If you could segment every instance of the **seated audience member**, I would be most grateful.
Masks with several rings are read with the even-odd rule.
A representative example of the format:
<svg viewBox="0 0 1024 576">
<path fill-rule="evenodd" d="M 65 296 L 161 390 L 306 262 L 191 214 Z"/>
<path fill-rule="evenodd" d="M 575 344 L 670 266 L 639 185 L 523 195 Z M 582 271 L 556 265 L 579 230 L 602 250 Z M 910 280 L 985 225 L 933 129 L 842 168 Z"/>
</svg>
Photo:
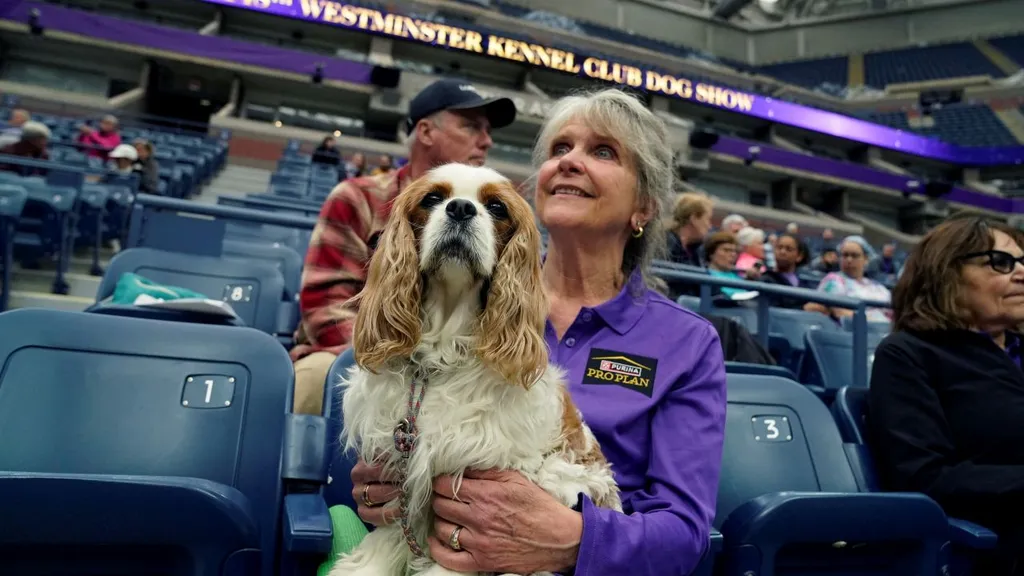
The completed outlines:
<svg viewBox="0 0 1024 576">
<path fill-rule="evenodd" d="M 491 130 L 512 124 L 515 116 L 515 104 L 508 98 L 485 99 L 473 90 L 464 90 L 465 82 L 444 78 L 423 89 L 410 103 L 410 118 L 405 130 L 410 139 L 410 162 L 399 171 L 346 180 L 336 186 L 324 203 L 306 256 L 300 292 L 301 321 L 295 337 L 296 345 L 290 352 L 295 368 L 295 390 L 294 413 L 321 414 L 325 378 L 335 358 L 351 342 L 355 311 L 345 304 L 362 289 L 366 279 L 366 266 L 390 212 L 391 202 L 406 185 L 436 166 L 452 162 L 483 165 L 492 146 Z"/>
<path fill-rule="evenodd" d="M 349 161 L 345 165 L 343 178 L 354 178 L 364 176 L 366 169 L 366 159 L 364 154 L 360 152 L 356 152 L 351 156 Z"/>
<path fill-rule="evenodd" d="M 98 130 L 84 124 L 79 127 L 80 134 L 78 138 L 79 143 L 85 145 L 85 154 L 106 160 L 110 152 L 121 144 L 121 137 L 118 131 L 118 119 L 112 115 L 107 115 L 101 120 Z"/>
<path fill-rule="evenodd" d="M 840 246 L 841 263 L 839 272 L 828 273 L 821 281 L 817 290 L 831 294 L 845 296 L 864 300 L 889 301 L 891 296 L 889 290 L 877 281 L 867 278 L 864 273 L 867 262 L 866 240 L 857 236 L 852 236 L 845 239 Z M 853 315 L 855 311 L 841 308 L 831 308 L 815 303 L 807 303 L 804 308 L 810 311 L 816 311 L 827 314 L 836 319 Z M 890 322 L 891 312 L 886 308 L 867 308 L 867 318 L 868 322 Z"/>
<path fill-rule="evenodd" d="M 341 162 L 341 156 L 336 147 L 336 139 L 332 136 L 326 136 L 319 146 L 314 151 L 312 157 L 312 162 L 314 163 L 332 166 L 338 166 Z"/>
<path fill-rule="evenodd" d="M 786 233 L 787 233 L 799 238 L 799 226 L 795 222 L 791 222 L 786 225 Z"/>
<path fill-rule="evenodd" d="M 720 475 L 726 401 L 725 373 L 719 336 L 708 322 L 649 289 L 650 261 L 666 240 L 660 212 L 672 195 L 673 166 L 665 125 L 644 104 L 622 91 L 611 89 L 590 95 L 565 97 L 554 105 L 537 139 L 534 156 L 538 176 L 534 199 L 538 218 L 550 235 L 541 281 L 550 300 L 546 337 L 551 361 L 566 370 L 570 394 L 610 462 L 621 491 L 623 513 L 596 507 L 586 496 L 570 509 L 514 471 L 469 473 L 462 481 L 459 494 L 478 494 L 479 498 L 455 500 L 452 477 L 441 476 L 434 484 L 435 533 L 428 539 L 431 556 L 443 567 L 457 573 L 559 573 L 580 576 L 616 575 L 651 576 L 690 574 L 706 553 Z M 586 375 L 589 362 L 605 353 L 658 363 L 648 390 L 592 384 Z M 381 470 L 359 463 L 351 474 L 360 518 L 377 526 L 394 518 L 394 506 L 384 506 L 400 492 L 396 486 L 381 482 Z M 556 193 L 562 186 L 583 190 L 586 196 Z M 458 552 L 448 544 L 461 533 Z"/>
<path fill-rule="evenodd" d="M 734 267 L 741 272 L 753 271 L 747 277 L 753 279 L 758 279 L 763 271 L 765 255 L 765 236 L 762 230 L 754 228 L 748 226 L 740 230 L 735 236 L 740 252 Z"/>
<path fill-rule="evenodd" d="M 776 246 L 776 269 L 765 272 L 761 277 L 761 281 L 768 283 L 799 288 L 801 284 L 796 270 L 805 264 L 808 257 L 808 247 L 795 235 L 787 232 L 779 237 Z M 773 306 L 784 308 L 799 309 L 804 307 L 807 301 L 784 296 L 771 296 Z"/>
<path fill-rule="evenodd" d="M 891 243 L 888 243 L 883 246 L 882 253 L 878 261 L 878 272 L 883 275 L 888 276 L 896 276 L 899 272 L 899 266 L 895 259 L 895 245 Z"/>
<path fill-rule="evenodd" d="M 0 148 L 8 146 L 21 140 L 22 126 L 31 119 L 28 111 L 24 109 L 13 109 L 8 119 L 6 127 L 0 130 Z"/>
<path fill-rule="evenodd" d="M 111 151 L 109 155 L 109 160 L 110 164 L 109 169 L 122 175 L 127 175 L 133 173 L 133 167 L 138 158 L 137 150 L 134 146 L 126 144 L 120 144 Z"/>
<path fill-rule="evenodd" d="M 839 270 L 839 257 L 836 249 L 832 247 L 826 247 L 821 250 L 820 255 L 812 261 L 811 268 L 816 271 L 826 273 L 831 273 Z"/>
<path fill-rule="evenodd" d="M 703 267 L 704 263 L 701 252 L 701 246 L 711 227 L 711 218 L 714 205 L 712 199 L 706 195 L 698 193 L 688 192 L 679 195 L 675 203 L 667 234 L 668 252 L 668 261 L 699 267 Z"/>
<path fill-rule="evenodd" d="M 737 255 L 737 244 L 735 236 L 728 232 L 720 231 L 710 235 L 704 243 L 704 251 L 707 262 L 708 273 L 713 276 L 726 278 L 755 280 L 760 277 L 756 268 L 749 269 L 742 274 L 736 270 L 735 266 Z M 717 287 L 712 287 L 712 294 L 723 294 L 730 298 L 748 291 L 739 288 Z"/>
<path fill-rule="evenodd" d="M 721 230 L 731 233 L 735 235 L 742 229 L 749 226 L 746 218 L 738 214 L 733 214 L 726 216 L 722 221 L 721 226 Z"/>
<path fill-rule="evenodd" d="M 139 138 L 132 142 L 137 154 L 137 160 L 132 167 L 134 172 L 140 174 L 140 181 L 139 188 L 140 192 L 151 194 L 159 194 L 159 186 L 160 182 L 159 173 L 159 165 L 157 160 L 154 155 L 154 148 L 151 142 L 147 140 Z"/>
<path fill-rule="evenodd" d="M 1024 425 L 1024 373 L 1021 369 L 1021 334 L 1017 331 L 1024 321 L 1024 235 L 1012 227 L 973 216 L 948 220 L 930 231 L 915 248 L 893 293 L 894 331 L 876 348 L 869 394 L 869 426 L 871 445 L 883 488 L 895 491 L 923 492 L 941 504 L 950 516 L 967 519 L 996 531 L 999 537 L 999 551 L 991 566 L 978 567 L 974 573 L 992 576 L 1024 575 Z"/>
<path fill-rule="evenodd" d="M 47 149 L 48 142 L 51 134 L 49 128 L 44 124 L 38 122 L 30 121 L 22 124 L 20 140 L 0 149 L 0 154 L 22 157 L 27 159 L 43 161 L 49 160 Z M 0 166 L 0 169 L 18 173 L 24 176 L 45 175 L 47 169 L 36 167 L 31 167 L 12 164 Z"/>
<path fill-rule="evenodd" d="M 390 174 L 393 170 L 393 158 L 389 155 L 381 155 L 377 167 L 373 171 L 371 175 Z"/>
</svg>

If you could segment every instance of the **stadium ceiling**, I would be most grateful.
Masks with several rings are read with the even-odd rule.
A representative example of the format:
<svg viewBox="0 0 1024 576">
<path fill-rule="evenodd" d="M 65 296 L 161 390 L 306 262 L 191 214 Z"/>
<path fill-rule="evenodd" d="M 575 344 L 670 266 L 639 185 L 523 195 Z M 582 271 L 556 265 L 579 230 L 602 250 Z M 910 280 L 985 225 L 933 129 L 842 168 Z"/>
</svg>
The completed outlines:
<svg viewBox="0 0 1024 576">
<path fill-rule="evenodd" d="M 759 26 L 776 27 L 781 24 L 809 24 L 817 21 L 874 16 L 889 11 L 912 11 L 952 5 L 977 3 L 978 0 L 661 0 L 666 4 L 675 5 L 691 13 L 695 12 L 715 18 L 745 23 L 754 28 Z"/>
</svg>

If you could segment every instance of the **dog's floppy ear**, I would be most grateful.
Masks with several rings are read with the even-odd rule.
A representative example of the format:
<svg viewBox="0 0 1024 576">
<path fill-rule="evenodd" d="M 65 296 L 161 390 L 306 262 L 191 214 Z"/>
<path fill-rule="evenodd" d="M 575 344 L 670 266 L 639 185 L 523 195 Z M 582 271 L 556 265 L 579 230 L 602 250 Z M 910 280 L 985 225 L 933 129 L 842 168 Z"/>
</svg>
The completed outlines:
<svg viewBox="0 0 1024 576">
<path fill-rule="evenodd" d="M 541 238 L 528 203 L 508 184 L 502 184 L 498 194 L 506 207 L 515 231 L 500 252 L 491 280 L 485 308 L 480 317 L 477 352 L 484 363 L 499 373 L 510 383 L 528 388 L 543 374 L 548 362 L 548 352 L 544 336 L 547 311 L 547 301 L 541 284 Z"/>
<path fill-rule="evenodd" d="M 365 369 L 376 372 L 393 358 L 410 355 L 421 336 L 420 304 L 422 291 L 417 242 L 411 222 L 411 211 L 417 207 L 421 198 L 428 190 L 429 182 L 421 180 L 413 183 L 395 199 L 389 220 L 378 240 L 377 248 L 371 259 L 365 286 L 358 296 L 358 312 L 356 318 L 354 336 L 354 352 L 357 363 Z"/>
</svg>

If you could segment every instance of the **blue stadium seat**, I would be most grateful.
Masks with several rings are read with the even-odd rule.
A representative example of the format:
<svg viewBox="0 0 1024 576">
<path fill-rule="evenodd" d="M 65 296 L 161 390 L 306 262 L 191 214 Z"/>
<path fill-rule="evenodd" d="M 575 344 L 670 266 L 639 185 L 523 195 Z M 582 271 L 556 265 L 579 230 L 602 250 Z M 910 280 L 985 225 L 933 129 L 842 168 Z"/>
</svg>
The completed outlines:
<svg viewBox="0 0 1024 576">
<path fill-rule="evenodd" d="M 255 330 L 25 308 L 0 314 L 0 442 L 0 573 L 36 576 L 51 574 L 281 575 L 291 575 L 320 561 L 331 545 L 331 525 L 324 502 L 315 489 L 325 481 L 324 455 L 326 424 L 321 417 L 292 415 L 293 371 L 288 356 L 275 340 Z"/>
<path fill-rule="evenodd" d="M 226 301 L 247 325 L 270 334 L 276 334 L 279 308 L 284 294 L 284 281 L 280 270 L 270 264 L 190 255 L 144 248 L 132 248 L 121 252 L 112 259 L 99 287 L 96 299 L 98 303 L 112 296 L 118 281 L 124 273 L 132 272 L 159 283 L 188 289 L 204 295 L 209 299 Z"/>
<path fill-rule="evenodd" d="M 788 379 L 795 382 L 798 381 L 796 375 L 789 369 L 782 366 L 759 364 L 740 362 L 726 362 L 725 365 L 727 374 L 736 374 L 769 375 Z"/>
<path fill-rule="evenodd" d="M 775 357 L 779 363 L 798 373 L 806 350 L 806 332 L 814 330 L 839 331 L 839 328 L 831 318 L 820 313 L 780 308 L 771 308 L 770 313 L 770 333 L 773 339 L 778 338 L 783 340 L 788 344 L 789 354 L 786 358 Z"/>
<path fill-rule="evenodd" d="M 102 275 L 103 271 L 99 263 L 100 251 L 104 236 L 104 228 L 106 224 L 107 207 L 109 199 L 110 191 L 108 187 L 100 185 L 87 185 L 82 187 L 82 191 L 78 198 L 78 224 L 74 234 L 74 242 L 76 246 L 83 244 L 90 245 L 92 250 L 92 261 L 90 274 L 98 276 Z"/>
<path fill-rule="evenodd" d="M 844 387 L 838 391 L 831 409 L 844 443 L 844 449 L 861 491 L 868 492 L 880 492 L 880 485 L 867 440 L 868 389 L 857 387 Z M 961 519 L 950 518 L 949 523 L 952 552 L 950 575 L 961 576 L 973 573 L 972 564 L 984 550 L 991 550 L 996 547 L 998 540 L 997 535 L 984 527 Z"/>
<path fill-rule="evenodd" d="M 725 575 L 824 574 L 862 575 L 877 574 L 939 574 L 943 547 L 948 543 L 947 520 L 939 505 L 919 494 L 859 494 L 855 477 L 845 456 L 839 432 L 826 406 L 805 387 L 786 379 L 768 376 L 729 374 L 728 379 L 728 405 L 722 470 L 716 520 L 726 542 L 722 554 Z"/>
<path fill-rule="evenodd" d="M 2 270 L 2 286 L 0 286 L 0 312 L 6 310 L 8 305 L 13 272 L 13 240 L 16 224 L 22 213 L 27 199 L 27 192 L 24 187 L 16 184 L 6 184 L 0 183 L 0 248 L 2 252 L 0 263 Z"/>
<path fill-rule="evenodd" d="M 14 237 L 15 249 L 24 268 L 38 268 L 38 261 L 43 258 L 57 257 L 58 263 L 52 290 L 55 294 L 67 294 L 69 287 L 64 278 L 69 266 L 71 245 L 69 241 L 71 237 L 71 227 L 74 223 L 74 210 L 78 191 L 72 188 L 48 186 L 42 178 L 28 177 L 19 181 L 28 193 L 27 200 Z"/>
<path fill-rule="evenodd" d="M 834 331 L 813 330 L 806 332 L 806 352 L 799 379 L 824 397 L 831 398 L 841 387 L 853 385 L 853 333 L 844 331 Z M 867 370 L 869 374 L 874 357 L 874 350 L 885 335 L 868 332 L 867 340 Z"/>
<path fill-rule="evenodd" d="M 328 448 L 331 461 L 329 468 L 330 480 L 324 491 L 324 498 L 328 506 L 343 505 L 355 510 L 358 506 L 352 496 L 351 470 L 357 460 L 357 455 L 344 451 L 339 441 L 342 429 L 342 397 L 337 387 L 341 380 L 347 376 L 349 369 L 355 365 L 354 353 L 351 347 L 342 352 L 335 361 L 328 374 L 325 384 L 324 407 L 328 410 Z"/>
</svg>

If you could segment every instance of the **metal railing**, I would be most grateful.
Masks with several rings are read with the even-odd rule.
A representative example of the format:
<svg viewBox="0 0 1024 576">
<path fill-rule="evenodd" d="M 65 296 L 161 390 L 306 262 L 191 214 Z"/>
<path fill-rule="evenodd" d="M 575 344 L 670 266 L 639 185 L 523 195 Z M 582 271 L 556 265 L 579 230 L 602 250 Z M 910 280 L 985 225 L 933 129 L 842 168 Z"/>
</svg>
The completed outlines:
<svg viewBox="0 0 1024 576">
<path fill-rule="evenodd" d="M 192 215 L 208 216 L 220 219 L 270 225 L 307 230 L 313 230 L 317 222 L 316 218 L 251 209 L 212 204 L 208 204 L 147 194 L 138 194 L 135 199 L 135 204 L 133 212 L 133 221 L 146 208 L 158 210 L 162 210 Z"/>
<path fill-rule="evenodd" d="M 673 263 L 659 261 L 654 264 L 654 274 L 667 281 L 700 285 L 700 300 L 699 313 L 705 315 L 713 313 L 712 287 L 731 288 L 758 292 L 761 296 L 754 300 L 757 312 L 758 330 L 756 336 L 759 342 L 767 349 L 769 337 L 771 299 L 763 296 L 776 296 L 793 298 L 837 308 L 853 310 L 853 384 L 857 386 L 868 386 L 868 325 L 866 313 L 867 308 L 890 308 L 889 302 L 871 301 L 829 294 L 813 290 L 752 281 L 712 276 L 701 269 Z"/>
</svg>

